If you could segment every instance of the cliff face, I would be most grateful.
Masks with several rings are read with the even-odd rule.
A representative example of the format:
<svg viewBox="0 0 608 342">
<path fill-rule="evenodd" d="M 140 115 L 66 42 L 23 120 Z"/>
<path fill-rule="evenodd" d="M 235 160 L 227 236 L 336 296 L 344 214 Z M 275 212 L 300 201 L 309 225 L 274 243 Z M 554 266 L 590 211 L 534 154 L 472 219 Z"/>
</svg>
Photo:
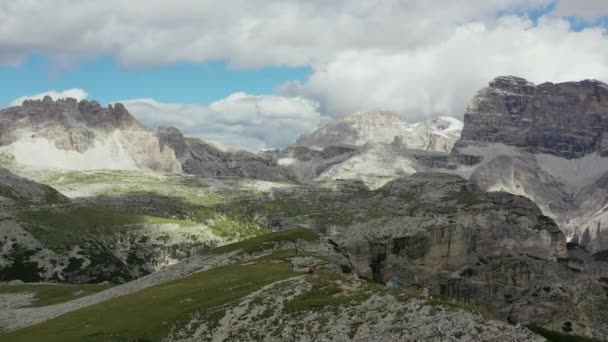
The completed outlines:
<svg viewBox="0 0 608 342">
<path fill-rule="evenodd" d="M 476 186 L 459 177 L 443 174 L 419 173 L 408 177 L 395 180 L 376 190 L 382 194 L 381 204 L 372 207 L 390 208 L 396 217 L 385 215 L 377 219 L 361 219 L 334 239 L 350 257 L 353 268 L 358 275 L 379 281 L 396 283 L 400 287 L 426 288 L 433 295 L 443 296 L 467 303 L 482 303 L 499 317 L 510 322 L 532 322 L 558 330 L 570 325 L 580 327 L 578 334 L 604 337 L 608 328 L 602 318 L 584 314 L 598 309 L 597 302 L 606 303 L 605 288 L 595 276 L 606 270 L 604 265 L 589 263 L 589 253 L 578 249 L 581 254 L 575 256 L 576 245 L 567 246 L 565 238 L 553 220 L 545 216 L 530 199 L 501 192 L 479 192 Z M 581 290 L 585 292 L 586 299 L 577 302 Z M 408 198 L 413 206 L 408 208 Z"/>
<path fill-rule="evenodd" d="M 0 111 L 0 144 L 2 152 L 13 156 L 18 164 L 40 168 L 73 169 L 141 169 L 168 172 L 179 172 L 181 167 L 172 150 L 162 148 L 154 132 L 146 128 L 133 117 L 121 103 L 103 107 L 96 101 L 77 101 L 71 98 L 54 101 L 48 96 L 41 100 L 25 100 L 22 105 L 8 108 Z"/>
<path fill-rule="evenodd" d="M 232 149 L 199 139 L 186 137 L 175 127 L 160 127 L 157 132 L 162 148 L 166 147 L 174 151 L 181 164 L 184 173 L 208 177 L 236 177 L 271 181 L 288 179 L 287 172 L 278 165 L 276 159 L 270 154 L 256 154 L 242 150 Z"/>
<path fill-rule="evenodd" d="M 590 80 L 575 82 L 533 84 L 521 78 L 509 76 L 503 76 L 495 79 L 473 98 L 465 114 L 461 139 L 457 142 L 453 151 L 454 155 L 464 154 L 477 156 L 481 159 L 466 176 L 480 188 L 489 191 L 505 191 L 527 197 L 535 202 L 545 214 L 553 218 L 570 241 L 580 244 L 593 253 L 608 249 L 607 219 L 604 210 L 608 200 L 604 193 L 608 170 L 608 86 L 602 82 Z"/>
<path fill-rule="evenodd" d="M 603 155 L 608 154 L 608 85 L 599 81 L 591 80 L 576 82 L 532 84 L 524 79 L 510 76 L 503 76 L 495 79 L 474 97 L 464 116 L 464 126 L 461 138 L 456 145 L 460 147 L 480 143 L 503 143 L 510 146 L 525 147 L 528 151 L 547 153 L 571 159 L 597 152 Z"/>
</svg>

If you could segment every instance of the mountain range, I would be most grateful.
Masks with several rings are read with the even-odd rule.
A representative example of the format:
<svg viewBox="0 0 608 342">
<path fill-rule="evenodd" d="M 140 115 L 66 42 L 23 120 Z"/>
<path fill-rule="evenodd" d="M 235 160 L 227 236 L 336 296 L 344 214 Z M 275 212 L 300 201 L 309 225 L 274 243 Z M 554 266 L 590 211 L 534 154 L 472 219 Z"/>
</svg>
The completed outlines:
<svg viewBox="0 0 608 342">
<path fill-rule="evenodd" d="M 472 98 L 462 121 L 444 116 L 413 124 L 394 113 L 381 111 L 356 112 L 331 122 L 283 149 L 250 152 L 187 136 L 174 127 L 146 128 L 119 103 L 104 107 L 95 101 L 53 100 L 49 97 L 0 110 L 0 204 L 4 208 L 0 225 L 0 280 L 12 281 L 107 284 L 81 297 L 32 310 L 31 295 L 7 304 L 0 325 L 16 341 L 35 340 L 42 332 L 90 319 L 92 328 L 59 333 L 56 340 L 158 340 L 175 341 L 228 339 L 269 340 L 297 339 L 315 326 L 321 339 L 363 340 L 367 334 L 442 340 L 449 337 L 467 340 L 542 340 L 541 336 L 584 336 L 606 341 L 608 297 L 608 151 L 608 85 L 597 81 L 534 84 L 516 76 L 498 76 Z M 150 315 L 153 328 L 149 337 L 140 330 L 149 323 L 134 320 L 129 327 L 91 317 L 118 315 L 127 308 Z M 191 291 L 201 279 L 231 291 L 214 294 L 218 302 Z M 172 309 L 160 313 L 140 303 L 154 297 Z M 432 321 L 451 322 L 446 336 L 432 328 Z M 313 264 L 319 275 L 306 274 Z M 267 267 L 275 276 L 263 276 Z M 420 312 L 416 318 L 405 312 Z M 181 290 L 168 293 L 170 286 Z"/>
</svg>

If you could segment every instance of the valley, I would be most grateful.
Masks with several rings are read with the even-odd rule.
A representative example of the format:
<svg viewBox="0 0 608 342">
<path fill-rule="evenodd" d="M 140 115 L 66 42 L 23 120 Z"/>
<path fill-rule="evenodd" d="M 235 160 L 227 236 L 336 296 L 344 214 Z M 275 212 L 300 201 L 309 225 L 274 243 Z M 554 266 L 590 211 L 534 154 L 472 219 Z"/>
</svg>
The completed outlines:
<svg viewBox="0 0 608 342">
<path fill-rule="evenodd" d="M 145 128 L 119 103 L 104 108 L 96 102 L 44 98 L 0 111 L 0 127 L 5 133 L 0 141 L 0 330 L 0 341 L 76 341 L 363 340 L 373 335 L 402 340 L 542 341 L 546 338 L 603 341 L 608 334 L 608 265 L 605 227 L 607 158 L 604 149 L 608 118 L 608 85 L 595 81 L 535 85 L 517 77 L 498 77 L 473 98 L 462 123 L 456 119 L 443 117 L 412 124 L 389 112 L 357 112 L 335 121 L 304 137 L 285 149 L 253 152 L 226 147 L 206 140 L 186 137 L 174 127 Z M 562 118 L 555 108 L 564 108 L 583 119 Z M 36 158 L 34 150 L 45 151 L 48 158 Z"/>
</svg>

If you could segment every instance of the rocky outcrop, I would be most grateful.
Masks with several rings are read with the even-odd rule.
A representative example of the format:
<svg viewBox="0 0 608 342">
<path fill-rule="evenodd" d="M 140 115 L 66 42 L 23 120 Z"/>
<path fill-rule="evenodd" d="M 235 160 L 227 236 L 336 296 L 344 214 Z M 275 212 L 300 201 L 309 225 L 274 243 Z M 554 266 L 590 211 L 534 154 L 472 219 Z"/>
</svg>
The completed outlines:
<svg viewBox="0 0 608 342">
<path fill-rule="evenodd" d="M 608 333 L 608 326 L 603 318 L 607 313 L 606 285 L 602 282 L 608 269 L 602 255 L 589 253 L 586 249 L 569 244 L 555 221 L 548 217 L 528 198 L 503 192 L 483 192 L 476 185 L 458 176 L 441 173 L 415 173 L 409 176 L 394 180 L 375 190 L 368 189 L 361 181 L 343 180 L 315 186 L 307 185 L 274 190 L 268 197 L 249 201 L 245 200 L 241 210 L 247 212 L 261 222 L 277 230 L 298 226 L 315 230 L 329 237 L 350 260 L 350 267 L 360 276 L 383 283 L 396 284 L 400 288 L 411 288 L 427 291 L 433 296 L 446 297 L 457 301 L 486 307 L 501 319 L 526 324 L 536 324 L 552 330 L 600 338 Z"/>
<path fill-rule="evenodd" d="M 96 101 L 77 101 L 71 98 L 54 101 L 48 96 L 41 100 L 27 100 L 20 106 L 11 107 L 0 111 L 0 149 L 3 153 L 12 155 L 18 164 L 40 168 L 75 169 L 140 169 L 167 172 L 180 172 L 181 167 L 172 150 L 162 148 L 154 132 L 144 127 L 119 103 L 104 108 Z"/>
<path fill-rule="evenodd" d="M 122 104 L 111 105 L 106 108 L 102 107 L 98 102 L 83 100 L 79 102 L 72 98 L 62 99 L 55 101 L 48 96 L 41 100 L 25 100 L 21 106 L 10 107 L 1 111 L 0 130 L 3 144 L 7 144 L 20 138 L 19 132 L 24 131 L 35 133 L 54 142 L 57 147 L 61 149 L 83 152 L 92 146 L 94 136 L 97 130 L 109 133 L 117 129 L 122 130 L 143 130 L 144 128 L 126 109 Z M 61 136 L 64 132 L 69 134 Z"/>
<path fill-rule="evenodd" d="M 355 271 L 362 276 L 384 282 L 393 282 L 402 287 L 426 288 L 434 295 L 452 298 L 462 302 L 485 305 L 503 319 L 513 322 L 534 323 L 556 330 L 562 330 L 562 326 L 573 327 L 577 334 L 600 337 L 606 335 L 608 327 L 602 318 L 589 316 L 587 312 L 604 312 L 596 303 L 607 303 L 605 289 L 596 274 L 587 271 L 584 265 L 588 254 L 578 256 L 568 250 L 565 238 L 554 221 L 547 217 L 527 198 L 501 192 L 487 193 L 477 191 L 473 185 L 458 177 L 441 174 L 417 174 L 393 181 L 378 190 L 386 198 L 371 206 L 392 208 L 396 213 L 392 218 L 382 215 L 377 218 L 361 219 L 334 239 L 350 255 Z M 416 206 L 404 204 L 410 198 L 416 198 Z M 404 205 L 396 206 L 398 198 Z"/>
<path fill-rule="evenodd" d="M 465 115 L 462 137 L 456 144 L 453 155 L 469 155 L 478 157 L 480 161 L 465 175 L 482 189 L 489 191 L 505 191 L 530 198 L 549 216 L 555 220 L 570 241 L 579 244 L 593 253 L 608 249 L 607 219 L 604 212 L 608 199 L 605 194 L 608 165 L 607 148 L 608 130 L 608 85 L 594 80 L 575 82 L 533 84 L 521 78 L 509 76 L 495 78 L 486 88 L 479 91 L 470 104 Z"/>
<path fill-rule="evenodd" d="M 603 155 L 608 154 L 608 85 L 600 81 L 590 80 L 575 82 L 533 84 L 521 78 L 509 76 L 495 78 L 486 88 L 478 92 L 470 104 L 464 116 L 464 125 L 462 136 L 457 145 L 461 147 L 471 144 L 484 143 L 501 143 L 511 146 L 522 147 L 531 152 L 552 154 L 566 158 L 577 158 L 596 152 Z"/>
<path fill-rule="evenodd" d="M 39 203 L 46 204 L 64 204 L 70 201 L 56 190 L 49 186 L 35 182 L 19 176 L 0 166 L 0 202 L 3 207 L 11 206 L 15 204 L 35 204 Z"/>
<path fill-rule="evenodd" d="M 176 127 L 161 127 L 156 131 L 162 147 L 167 147 L 173 150 L 181 163 L 183 172 L 204 177 L 238 177 L 271 181 L 278 180 L 284 180 L 288 178 L 285 172 L 281 169 L 272 155 L 258 154 L 251 153 L 243 150 L 233 149 L 199 139 L 185 137 Z"/>
<path fill-rule="evenodd" d="M 362 146 L 368 143 L 383 143 L 388 144 L 398 139 L 400 145 L 405 148 L 432 151 L 439 151 L 446 152 L 452 149 L 454 142 L 458 139 L 463 123 L 451 117 L 441 117 L 418 123 L 408 123 L 396 113 L 378 111 L 376 112 L 355 112 L 330 123 L 309 135 L 300 136 L 295 145 L 309 147 L 315 149 L 320 149 L 330 146 Z"/>
</svg>

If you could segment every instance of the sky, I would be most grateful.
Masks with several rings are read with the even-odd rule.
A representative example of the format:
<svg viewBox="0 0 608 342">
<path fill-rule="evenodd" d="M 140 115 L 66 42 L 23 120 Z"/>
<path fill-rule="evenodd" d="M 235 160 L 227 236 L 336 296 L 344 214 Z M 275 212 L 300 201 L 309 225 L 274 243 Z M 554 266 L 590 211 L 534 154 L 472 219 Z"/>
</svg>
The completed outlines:
<svg viewBox="0 0 608 342">
<path fill-rule="evenodd" d="M 283 147 L 331 120 L 355 111 L 376 110 L 394 111 L 413 122 L 444 115 L 462 118 L 469 100 L 495 76 L 516 75 L 536 83 L 592 79 L 608 81 L 608 0 L 332 0 L 229 0 L 221 1 L 199 0 L 0 0 L 0 107 L 20 104 L 25 99 L 45 96 L 96 100 L 105 105 L 116 102 L 123 102 L 132 114 L 149 127 L 174 126 L 190 136 L 212 139 L 228 145 L 251 149 Z"/>
</svg>

